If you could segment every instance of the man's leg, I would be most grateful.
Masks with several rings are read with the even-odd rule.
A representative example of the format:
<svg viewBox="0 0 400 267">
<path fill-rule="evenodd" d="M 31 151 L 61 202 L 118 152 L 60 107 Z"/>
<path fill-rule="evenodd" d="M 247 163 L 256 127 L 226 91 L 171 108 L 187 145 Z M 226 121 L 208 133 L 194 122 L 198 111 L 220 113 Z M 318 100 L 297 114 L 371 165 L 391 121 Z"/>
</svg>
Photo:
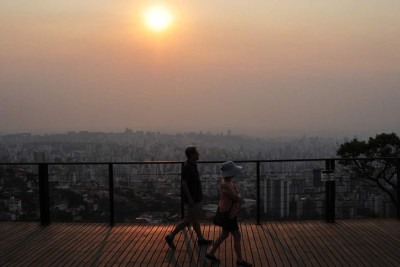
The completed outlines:
<svg viewBox="0 0 400 267">
<path fill-rule="evenodd" d="M 196 232 L 197 236 L 199 240 L 203 239 L 203 236 L 201 230 L 199 221 L 200 217 L 200 205 L 199 203 L 195 203 L 189 208 L 189 212 L 188 212 L 190 216 L 188 217 L 191 219 L 191 223 L 195 232 Z"/>
<path fill-rule="evenodd" d="M 188 209 L 185 204 L 185 216 L 182 221 L 179 222 L 175 227 L 171 233 L 165 237 L 165 239 L 170 248 L 175 249 L 176 247 L 174 243 L 173 242 L 175 236 L 182 230 L 187 226 L 189 225 L 191 220 L 190 215 L 189 211 L 188 213 Z"/>
<path fill-rule="evenodd" d="M 171 233 L 169 234 L 172 239 L 182 230 L 188 225 L 189 225 L 189 223 L 186 219 L 185 221 L 186 218 L 183 219 L 185 220 L 183 220 L 177 224 Z"/>
<path fill-rule="evenodd" d="M 201 245 L 208 245 L 212 243 L 212 242 L 213 241 L 204 239 L 200 226 L 199 219 L 200 221 L 201 207 L 200 203 L 196 203 L 191 207 L 189 208 L 191 213 L 189 218 L 191 218 L 191 222 L 193 226 L 193 228 L 197 235 L 198 239 L 198 244 Z"/>
</svg>

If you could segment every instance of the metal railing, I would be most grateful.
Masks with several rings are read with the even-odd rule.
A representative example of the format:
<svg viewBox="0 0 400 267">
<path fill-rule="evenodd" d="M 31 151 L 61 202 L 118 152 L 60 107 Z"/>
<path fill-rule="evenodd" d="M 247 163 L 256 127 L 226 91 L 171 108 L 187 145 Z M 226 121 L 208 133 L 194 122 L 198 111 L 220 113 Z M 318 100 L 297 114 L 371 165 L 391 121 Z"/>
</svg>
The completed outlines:
<svg viewBox="0 0 400 267">
<path fill-rule="evenodd" d="M 141 166 L 150 165 L 177 165 L 182 169 L 184 162 L 180 161 L 151 161 L 147 162 L 84 162 L 62 163 L 0 163 L 0 166 L 29 166 L 37 167 L 38 171 L 38 176 L 40 212 L 40 221 L 42 225 L 48 225 L 51 223 L 50 208 L 49 179 L 49 166 L 66 166 L 70 165 L 83 166 L 88 166 L 92 165 L 99 166 L 105 166 L 108 170 L 108 187 L 109 223 L 112 227 L 115 223 L 115 207 L 114 190 L 115 178 L 114 167 L 121 165 L 137 165 Z M 261 186 L 261 182 L 265 182 L 269 176 L 262 171 L 262 164 L 291 164 L 313 162 L 325 163 L 325 169 L 321 168 L 323 173 L 327 175 L 333 172 L 337 161 L 356 160 L 378 160 L 383 158 L 361 158 L 353 159 L 329 158 L 327 159 L 298 159 L 276 160 L 257 160 L 235 161 L 240 164 L 249 164 L 253 166 L 255 178 L 255 219 L 257 224 L 260 224 L 262 217 L 262 207 L 267 211 L 269 205 L 273 205 L 273 201 L 268 199 L 264 199 L 260 190 L 266 190 L 267 185 Z M 327 180 L 325 183 L 325 198 L 324 203 L 321 209 L 325 209 L 321 212 L 325 217 L 326 222 L 331 223 L 335 223 L 337 206 L 336 208 L 337 196 L 336 191 L 337 185 L 335 179 Z M 397 181 L 400 181 L 400 158 L 391 158 L 389 159 L 397 161 Z M 198 161 L 199 165 L 206 164 L 219 164 L 224 161 Z M 400 206 L 398 203 L 395 208 L 396 217 L 400 220 Z M 184 207 L 181 196 L 180 204 L 181 216 L 184 216 Z M 400 189 L 398 185 L 396 194 L 399 204 L 400 194 Z M 288 202 L 288 199 L 285 199 L 285 206 Z M 278 190 L 285 190 L 283 187 Z M 175 174 L 180 176 L 180 172 Z M 288 197 L 283 194 L 284 197 Z"/>
</svg>

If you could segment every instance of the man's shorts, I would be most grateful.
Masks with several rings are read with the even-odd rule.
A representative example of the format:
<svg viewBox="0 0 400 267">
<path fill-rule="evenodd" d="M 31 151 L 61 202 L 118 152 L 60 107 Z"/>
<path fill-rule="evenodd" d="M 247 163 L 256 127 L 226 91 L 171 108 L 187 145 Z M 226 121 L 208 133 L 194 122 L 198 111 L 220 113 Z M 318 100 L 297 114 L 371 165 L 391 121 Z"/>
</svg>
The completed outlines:
<svg viewBox="0 0 400 267">
<path fill-rule="evenodd" d="M 184 211 L 185 215 L 184 220 L 189 222 L 191 223 L 195 223 L 199 222 L 201 213 L 201 207 L 200 203 L 195 203 L 191 206 L 190 206 L 187 204 L 184 205 Z"/>
</svg>

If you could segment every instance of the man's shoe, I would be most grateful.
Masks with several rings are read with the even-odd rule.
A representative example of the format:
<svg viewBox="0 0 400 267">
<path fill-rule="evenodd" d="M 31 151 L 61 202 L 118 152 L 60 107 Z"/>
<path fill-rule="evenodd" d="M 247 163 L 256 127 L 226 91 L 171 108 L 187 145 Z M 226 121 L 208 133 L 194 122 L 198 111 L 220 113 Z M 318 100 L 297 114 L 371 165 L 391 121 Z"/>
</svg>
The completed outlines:
<svg viewBox="0 0 400 267">
<path fill-rule="evenodd" d="M 216 258 L 214 255 L 206 254 L 205 258 L 206 256 L 206 260 L 207 259 L 213 262 L 219 263 L 220 261 L 220 259 Z"/>
<path fill-rule="evenodd" d="M 171 249 L 176 249 L 176 247 L 173 242 L 173 240 L 168 234 L 165 238 L 166 241 L 168 245 Z"/>
<path fill-rule="evenodd" d="M 213 241 L 212 240 L 200 239 L 202 240 L 198 240 L 198 245 L 200 246 L 205 245 L 209 245 L 213 243 Z"/>
<path fill-rule="evenodd" d="M 244 261 L 239 262 L 238 260 L 237 262 L 237 267 L 252 267 L 253 265 L 243 260 Z"/>
</svg>

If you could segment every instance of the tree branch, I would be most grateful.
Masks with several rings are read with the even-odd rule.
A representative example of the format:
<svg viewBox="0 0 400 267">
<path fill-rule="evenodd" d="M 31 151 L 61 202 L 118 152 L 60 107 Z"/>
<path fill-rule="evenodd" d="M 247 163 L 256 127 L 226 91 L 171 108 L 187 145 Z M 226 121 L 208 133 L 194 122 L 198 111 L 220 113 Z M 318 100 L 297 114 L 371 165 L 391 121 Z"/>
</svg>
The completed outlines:
<svg viewBox="0 0 400 267">
<path fill-rule="evenodd" d="M 376 183 L 380 189 L 387 193 L 389 196 L 392 202 L 395 206 L 396 208 L 397 204 L 397 201 L 394 195 L 385 187 L 378 181 L 380 180 L 377 180 Z"/>
</svg>

